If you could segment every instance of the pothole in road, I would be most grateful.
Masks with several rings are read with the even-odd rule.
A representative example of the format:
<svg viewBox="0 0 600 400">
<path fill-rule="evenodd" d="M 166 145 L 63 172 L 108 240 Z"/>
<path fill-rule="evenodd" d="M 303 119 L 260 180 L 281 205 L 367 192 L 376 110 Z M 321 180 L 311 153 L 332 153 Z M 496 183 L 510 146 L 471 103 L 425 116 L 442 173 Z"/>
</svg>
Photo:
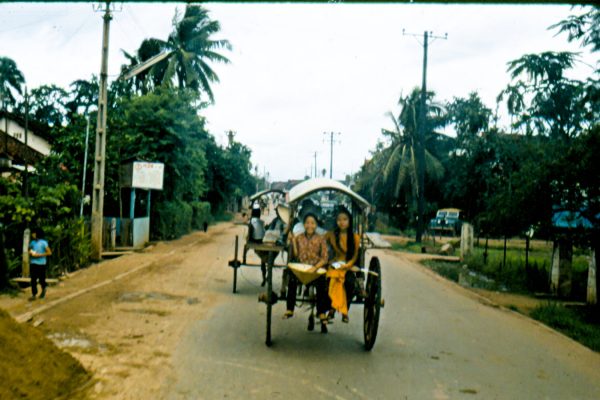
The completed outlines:
<svg viewBox="0 0 600 400">
<path fill-rule="evenodd" d="M 54 342 L 59 348 L 82 350 L 88 352 L 101 351 L 105 351 L 109 349 L 104 345 L 96 343 L 95 341 L 80 334 L 73 334 L 60 332 L 48 334 L 48 338 Z"/>
<path fill-rule="evenodd" d="M 146 300 L 175 300 L 180 299 L 183 297 L 165 293 L 157 292 L 128 292 L 122 293 L 119 297 L 119 301 L 124 302 L 140 302 Z"/>
<path fill-rule="evenodd" d="M 120 295 L 118 301 L 123 302 L 127 302 L 131 303 L 138 302 L 142 302 L 145 300 L 163 300 L 167 301 L 174 300 L 184 300 L 189 305 L 193 305 L 197 304 L 202 301 L 196 297 L 187 297 L 165 293 L 157 292 L 125 292 Z"/>
<path fill-rule="evenodd" d="M 150 309 L 123 309 L 122 311 L 134 313 L 137 313 L 149 315 L 156 315 L 162 317 L 169 315 L 171 313 L 167 311 Z"/>
</svg>

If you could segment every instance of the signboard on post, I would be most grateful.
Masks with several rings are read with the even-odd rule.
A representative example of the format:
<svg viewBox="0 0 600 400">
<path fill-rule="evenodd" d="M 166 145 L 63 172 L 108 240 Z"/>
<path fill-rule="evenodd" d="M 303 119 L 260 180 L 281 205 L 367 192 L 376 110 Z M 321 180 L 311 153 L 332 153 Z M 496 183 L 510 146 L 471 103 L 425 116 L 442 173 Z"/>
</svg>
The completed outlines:
<svg viewBox="0 0 600 400">
<path fill-rule="evenodd" d="M 151 190 L 163 190 L 164 172 L 164 163 L 152 162 L 134 161 L 134 162 L 127 164 L 122 167 L 121 184 L 123 187 L 127 187 Z"/>
</svg>

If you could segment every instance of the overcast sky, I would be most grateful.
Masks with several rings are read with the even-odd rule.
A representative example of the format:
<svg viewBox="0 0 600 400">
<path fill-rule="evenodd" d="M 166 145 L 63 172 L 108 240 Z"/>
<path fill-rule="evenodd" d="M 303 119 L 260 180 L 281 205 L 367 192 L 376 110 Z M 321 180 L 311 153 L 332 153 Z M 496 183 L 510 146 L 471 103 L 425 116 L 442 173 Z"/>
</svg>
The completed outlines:
<svg viewBox="0 0 600 400">
<path fill-rule="evenodd" d="M 323 132 L 341 132 L 334 148 L 334 179 L 357 171 L 381 137 L 381 127 L 391 127 L 386 111 L 397 111 L 398 96 L 421 84 L 422 45 L 413 36 L 403 36 L 402 31 L 421 34 L 425 29 L 441 36 L 448 32 L 448 40 L 435 40 L 429 48 L 428 88 L 434 90 L 440 100 L 450 100 L 477 90 L 490 108 L 494 109 L 496 96 L 509 82 L 505 63 L 524 54 L 552 50 L 582 51 L 576 45 L 567 43 L 564 35 L 556 37 L 546 28 L 572 13 L 569 6 L 539 5 L 520 5 L 308 4 L 207 4 L 213 18 L 221 21 L 222 33 L 218 36 L 231 41 L 234 51 L 225 53 L 232 64 L 214 66 L 222 82 L 213 85 L 216 103 L 201 113 L 207 118 L 210 131 L 224 144 L 224 131 L 231 129 L 237 131 L 237 139 L 252 148 L 254 163 L 276 180 L 300 178 L 309 172 L 317 150 L 317 169 L 329 168 L 329 144 L 324 141 Z M 14 59 L 25 75 L 29 87 L 52 83 L 66 87 L 73 81 L 99 73 L 102 26 L 101 13 L 94 12 L 93 4 L 0 3 L 0 55 Z M 109 73 L 114 80 L 125 60 L 119 49 L 134 52 L 145 37 L 166 38 L 171 30 L 175 7 L 183 9 L 184 5 L 151 3 L 143 4 L 118 4 L 111 24 Z M 591 74 L 592 68 L 582 64 L 572 72 L 571 77 L 583 79 Z M 585 52 L 581 56 L 587 63 L 594 64 L 597 60 Z"/>
</svg>

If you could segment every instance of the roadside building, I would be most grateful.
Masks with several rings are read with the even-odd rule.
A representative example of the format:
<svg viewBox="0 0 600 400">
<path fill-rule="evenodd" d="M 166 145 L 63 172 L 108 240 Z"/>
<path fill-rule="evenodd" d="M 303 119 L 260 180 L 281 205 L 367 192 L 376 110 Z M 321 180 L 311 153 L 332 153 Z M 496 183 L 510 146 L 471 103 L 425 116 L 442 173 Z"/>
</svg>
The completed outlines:
<svg viewBox="0 0 600 400">
<path fill-rule="evenodd" d="M 30 167 L 44 157 L 48 156 L 51 151 L 50 128 L 33 120 L 28 121 L 28 129 L 26 134 L 24 117 L 15 113 L 0 111 L 0 157 L 2 160 L 0 167 L 5 173 L 10 173 L 11 170 L 24 170 L 26 165 Z"/>
</svg>

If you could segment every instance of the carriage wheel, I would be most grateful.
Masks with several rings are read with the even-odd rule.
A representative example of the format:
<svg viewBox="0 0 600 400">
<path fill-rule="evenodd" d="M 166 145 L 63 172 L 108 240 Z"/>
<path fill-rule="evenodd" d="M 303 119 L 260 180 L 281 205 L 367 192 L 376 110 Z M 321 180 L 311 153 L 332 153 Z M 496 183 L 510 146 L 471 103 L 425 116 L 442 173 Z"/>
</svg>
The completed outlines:
<svg viewBox="0 0 600 400">
<path fill-rule="evenodd" d="M 369 271 L 377 274 L 377 276 L 368 273 L 366 288 L 367 296 L 364 305 L 364 313 L 363 318 L 364 324 L 363 328 L 364 334 L 365 350 L 370 351 L 375 344 L 378 328 L 381 304 L 381 269 L 379 260 L 377 257 L 373 257 L 370 262 Z"/>
</svg>

